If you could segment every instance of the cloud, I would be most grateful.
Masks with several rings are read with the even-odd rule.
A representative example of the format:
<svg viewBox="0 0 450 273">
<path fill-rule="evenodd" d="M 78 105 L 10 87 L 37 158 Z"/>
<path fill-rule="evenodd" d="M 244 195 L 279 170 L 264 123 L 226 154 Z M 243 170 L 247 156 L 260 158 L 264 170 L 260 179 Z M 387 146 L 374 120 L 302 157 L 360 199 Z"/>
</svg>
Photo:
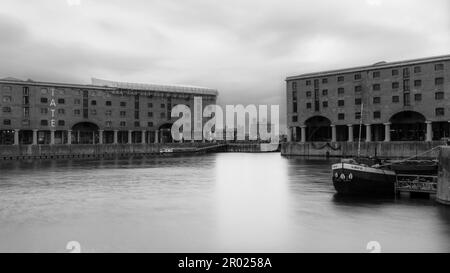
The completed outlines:
<svg viewBox="0 0 450 273">
<path fill-rule="evenodd" d="M 81 5 L 82 1 L 81 3 L 81 0 L 66 0 L 68 5 L 71 6 L 77 6 Z"/>
<path fill-rule="evenodd" d="M 366 0 L 366 3 L 371 6 L 381 6 L 383 3 L 383 1 L 381 0 Z"/>
<path fill-rule="evenodd" d="M 321 0 L 313 1 L 291 0 L 229 0 L 225 1 L 211 0 L 82 0 L 79 5 L 68 5 L 67 1 L 57 0 L 26 1 L 22 0 L 3 0 L 0 16 L 0 59 L 0 77 L 10 76 L 43 80 L 87 83 L 91 77 L 107 78 L 126 81 L 187 84 L 211 87 L 220 90 L 219 101 L 222 105 L 226 103 L 258 104 L 279 103 L 282 107 L 280 116 L 285 123 L 285 76 L 321 70 L 368 64 L 383 60 L 389 61 L 434 55 L 447 54 L 450 47 L 450 24 L 448 16 L 449 4 L 446 0 L 423 1 L 419 0 L 366 0 Z"/>
<path fill-rule="evenodd" d="M 29 34 L 26 27 L 25 23 L 13 17 L 0 13 L 0 34 L 1 40 L 0 47 L 14 46 L 14 44 L 21 43 L 26 39 Z"/>
</svg>

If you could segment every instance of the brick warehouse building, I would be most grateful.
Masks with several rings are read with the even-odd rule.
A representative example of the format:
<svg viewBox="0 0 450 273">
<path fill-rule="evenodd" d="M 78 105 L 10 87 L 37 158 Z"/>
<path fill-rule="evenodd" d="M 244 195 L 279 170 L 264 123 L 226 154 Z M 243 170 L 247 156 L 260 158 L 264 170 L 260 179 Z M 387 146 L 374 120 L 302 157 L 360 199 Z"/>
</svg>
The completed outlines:
<svg viewBox="0 0 450 273">
<path fill-rule="evenodd" d="M 314 73 L 304 74 L 287 78 L 287 112 L 288 140 L 295 142 L 312 142 L 316 141 L 337 142 L 341 141 L 350 142 L 357 141 L 360 135 L 359 129 L 361 125 L 361 139 L 367 142 L 378 141 L 426 141 L 441 140 L 450 136 L 450 55 L 395 62 L 380 62 L 373 65 Z"/>
<path fill-rule="evenodd" d="M 144 143 L 159 143 L 172 142 L 170 130 L 172 124 L 178 118 L 171 118 L 171 108 L 178 104 L 186 104 L 193 112 L 194 97 L 202 97 L 203 105 L 216 104 L 217 90 L 197 87 L 166 85 L 124 83 L 93 79 L 91 85 L 85 85 L 27 81 L 23 81 L 12 78 L 0 79 L 0 145 L 80 144 L 121 144 Z"/>
</svg>

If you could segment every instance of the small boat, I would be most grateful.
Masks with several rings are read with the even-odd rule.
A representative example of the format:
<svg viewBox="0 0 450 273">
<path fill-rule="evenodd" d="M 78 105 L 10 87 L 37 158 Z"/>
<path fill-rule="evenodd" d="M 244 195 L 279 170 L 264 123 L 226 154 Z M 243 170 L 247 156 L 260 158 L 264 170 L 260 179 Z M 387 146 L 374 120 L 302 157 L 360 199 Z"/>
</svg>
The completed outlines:
<svg viewBox="0 0 450 273">
<path fill-rule="evenodd" d="M 169 148 L 165 147 L 167 148 L 161 148 L 159 151 L 160 154 L 169 155 L 186 155 L 193 154 L 199 152 L 199 149 L 194 147 L 185 147 L 173 148 Z"/>
<path fill-rule="evenodd" d="M 161 154 L 165 154 L 169 153 L 170 154 L 174 152 L 173 149 L 174 148 L 161 148 L 159 152 Z"/>
</svg>

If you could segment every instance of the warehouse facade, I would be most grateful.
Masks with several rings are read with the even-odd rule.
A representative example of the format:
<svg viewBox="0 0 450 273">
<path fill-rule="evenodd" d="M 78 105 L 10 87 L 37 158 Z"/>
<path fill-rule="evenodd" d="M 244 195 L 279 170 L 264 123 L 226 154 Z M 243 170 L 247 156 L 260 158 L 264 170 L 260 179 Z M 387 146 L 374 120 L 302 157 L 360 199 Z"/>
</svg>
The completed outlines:
<svg viewBox="0 0 450 273">
<path fill-rule="evenodd" d="M 177 118 L 171 118 L 171 108 L 178 104 L 184 104 L 193 109 L 194 103 L 194 97 L 201 97 L 204 105 L 215 104 L 218 94 L 217 90 L 208 88 L 172 85 L 143 84 L 127 83 L 93 79 L 91 85 L 85 85 L 29 81 L 24 81 L 13 78 L 0 79 L 0 145 L 103 144 L 163 143 L 172 142 L 170 129 L 173 123 Z"/>
<path fill-rule="evenodd" d="M 298 75 L 287 78 L 287 116 L 288 140 L 295 142 L 336 142 L 343 141 L 352 142 L 360 139 L 367 142 L 378 141 L 427 141 L 440 140 L 450 137 L 450 55 L 442 56 L 395 62 L 381 62 L 373 65 Z"/>
</svg>

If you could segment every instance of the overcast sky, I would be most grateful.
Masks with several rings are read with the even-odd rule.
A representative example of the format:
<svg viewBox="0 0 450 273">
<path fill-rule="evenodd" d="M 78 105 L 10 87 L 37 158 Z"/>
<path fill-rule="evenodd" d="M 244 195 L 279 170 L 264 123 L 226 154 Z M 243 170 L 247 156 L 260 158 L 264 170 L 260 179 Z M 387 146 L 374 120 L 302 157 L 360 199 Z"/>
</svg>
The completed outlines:
<svg viewBox="0 0 450 273">
<path fill-rule="evenodd" d="M 384 60 L 389 61 L 446 54 L 450 54 L 450 0 L 317 0 L 313 1 L 287 0 L 106 0 L 1 0 L 0 11 L 0 78 L 10 76 L 25 79 L 29 78 L 41 81 L 57 81 L 87 84 L 92 77 L 123 81 L 150 83 L 170 83 L 203 86 L 219 89 L 219 104 L 281 104 L 280 118 L 285 122 L 285 77 L 302 73 L 369 64 Z"/>
</svg>

